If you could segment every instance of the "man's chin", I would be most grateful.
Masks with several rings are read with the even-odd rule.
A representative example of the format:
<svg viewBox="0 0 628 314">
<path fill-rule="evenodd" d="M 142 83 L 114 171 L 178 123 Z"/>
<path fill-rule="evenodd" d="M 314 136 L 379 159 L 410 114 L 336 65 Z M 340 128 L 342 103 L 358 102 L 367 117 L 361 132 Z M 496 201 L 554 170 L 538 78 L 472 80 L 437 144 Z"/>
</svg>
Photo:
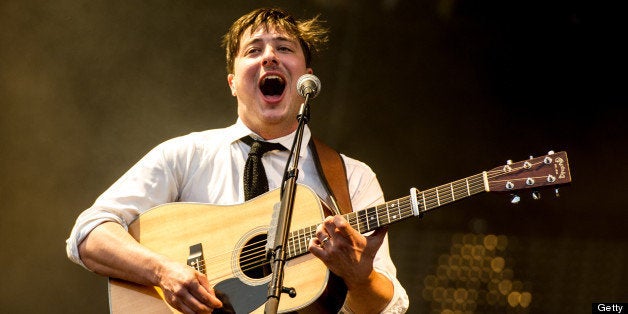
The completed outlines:
<svg viewBox="0 0 628 314">
<path fill-rule="evenodd" d="M 280 125 L 286 121 L 287 120 L 285 115 L 281 114 L 277 114 L 275 115 L 264 115 L 263 119 L 262 120 L 265 124 L 272 125 Z"/>
<path fill-rule="evenodd" d="M 287 109 L 285 105 L 279 104 L 266 104 L 264 109 L 262 109 L 261 116 L 264 121 L 272 122 L 275 123 L 280 122 L 285 119 L 289 113 L 286 109 Z"/>
</svg>

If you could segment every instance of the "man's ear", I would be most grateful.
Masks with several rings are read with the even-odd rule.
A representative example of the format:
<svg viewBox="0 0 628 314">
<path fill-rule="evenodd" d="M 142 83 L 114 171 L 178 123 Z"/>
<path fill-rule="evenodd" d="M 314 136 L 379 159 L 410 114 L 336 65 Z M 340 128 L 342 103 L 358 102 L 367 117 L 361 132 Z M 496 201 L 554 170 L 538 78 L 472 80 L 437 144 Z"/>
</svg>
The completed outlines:
<svg viewBox="0 0 628 314">
<path fill-rule="evenodd" d="M 233 96 L 235 96 L 237 95 L 236 90 L 235 83 L 235 75 L 233 74 L 228 74 L 227 78 L 228 84 L 231 90 Z"/>
</svg>

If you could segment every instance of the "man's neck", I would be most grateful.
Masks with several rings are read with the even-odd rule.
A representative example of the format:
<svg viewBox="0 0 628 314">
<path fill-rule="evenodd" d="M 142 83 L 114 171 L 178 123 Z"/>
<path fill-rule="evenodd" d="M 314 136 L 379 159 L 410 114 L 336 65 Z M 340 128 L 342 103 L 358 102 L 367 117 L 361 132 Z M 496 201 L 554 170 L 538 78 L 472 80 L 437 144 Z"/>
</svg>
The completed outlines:
<svg viewBox="0 0 628 314">
<path fill-rule="evenodd" d="M 282 137 L 290 134 L 294 132 L 299 124 L 293 123 L 287 124 L 283 123 L 270 125 L 265 125 L 253 126 L 247 125 L 246 121 L 243 121 L 245 125 L 255 133 L 260 136 L 265 140 L 270 140 Z"/>
</svg>

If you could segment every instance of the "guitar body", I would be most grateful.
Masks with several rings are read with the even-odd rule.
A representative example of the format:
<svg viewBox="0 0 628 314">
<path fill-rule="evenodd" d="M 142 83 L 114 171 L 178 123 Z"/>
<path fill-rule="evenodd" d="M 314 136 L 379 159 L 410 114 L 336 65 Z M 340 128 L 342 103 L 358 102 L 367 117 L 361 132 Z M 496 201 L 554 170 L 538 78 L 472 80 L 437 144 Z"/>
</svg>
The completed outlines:
<svg viewBox="0 0 628 314">
<path fill-rule="evenodd" d="M 226 305 L 224 312 L 251 313 L 263 313 L 266 299 L 268 282 L 272 279 L 268 272 L 264 273 L 262 267 L 250 270 L 251 256 L 258 264 L 266 260 L 265 253 L 266 237 L 275 205 L 280 199 L 279 189 L 262 195 L 243 204 L 226 206 L 191 203 L 172 203 L 159 206 L 147 211 L 129 226 L 129 233 L 140 243 L 150 249 L 177 261 L 184 263 L 189 260 L 192 246 L 200 244 L 202 248 L 202 260 L 207 277 Z M 285 263 L 284 286 L 296 288 L 297 296 L 292 298 L 285 294 L 280 298 L 279 312 L 289 312 L 317 306 L 314 302 L 324 293 L 329 276 L 326 266 L 318 259 L 311 254 L 305 254 L 290 260 Z M 109 296 L 111 313 L 170 313 L 177 312 L 168 305 L 159 287 L 148 287 L 117 279 L 109 278 Z M 293 219 L 291 223 L 291 231 L 321 223 L 323 216 L 323 211 L 320 200 L 313 191 L 304 186 L 299 185 L 297 189 Z M 245 248 L 254 246 L 255 250 L 244 252 Z"/>
</svg>

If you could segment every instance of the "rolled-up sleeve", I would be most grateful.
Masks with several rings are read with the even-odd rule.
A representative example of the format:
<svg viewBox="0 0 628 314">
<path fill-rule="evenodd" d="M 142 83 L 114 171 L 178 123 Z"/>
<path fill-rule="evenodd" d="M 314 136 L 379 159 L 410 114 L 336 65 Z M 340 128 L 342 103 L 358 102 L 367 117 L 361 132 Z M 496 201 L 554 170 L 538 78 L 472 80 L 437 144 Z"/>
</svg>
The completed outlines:
<svg viewBox="0 0 628 314">
<path fill-rule="evenodd" d="M 177 196 L 176 181 L 164 156 L 162 144 L 149 152 L 101 195 L 96 200 L 92 206 L 81 213 L 78 217 L 69 236 L 66 241 L 66 252 L 70 260 L 84 267 L 79 254 L 78 247 L 91 231 L 99 225 L 106 222 L 116 222 L 128 230 L 128 225 L 134 221 L 141 213 L 157 205 L 174 200 Z"/>
</svg>

